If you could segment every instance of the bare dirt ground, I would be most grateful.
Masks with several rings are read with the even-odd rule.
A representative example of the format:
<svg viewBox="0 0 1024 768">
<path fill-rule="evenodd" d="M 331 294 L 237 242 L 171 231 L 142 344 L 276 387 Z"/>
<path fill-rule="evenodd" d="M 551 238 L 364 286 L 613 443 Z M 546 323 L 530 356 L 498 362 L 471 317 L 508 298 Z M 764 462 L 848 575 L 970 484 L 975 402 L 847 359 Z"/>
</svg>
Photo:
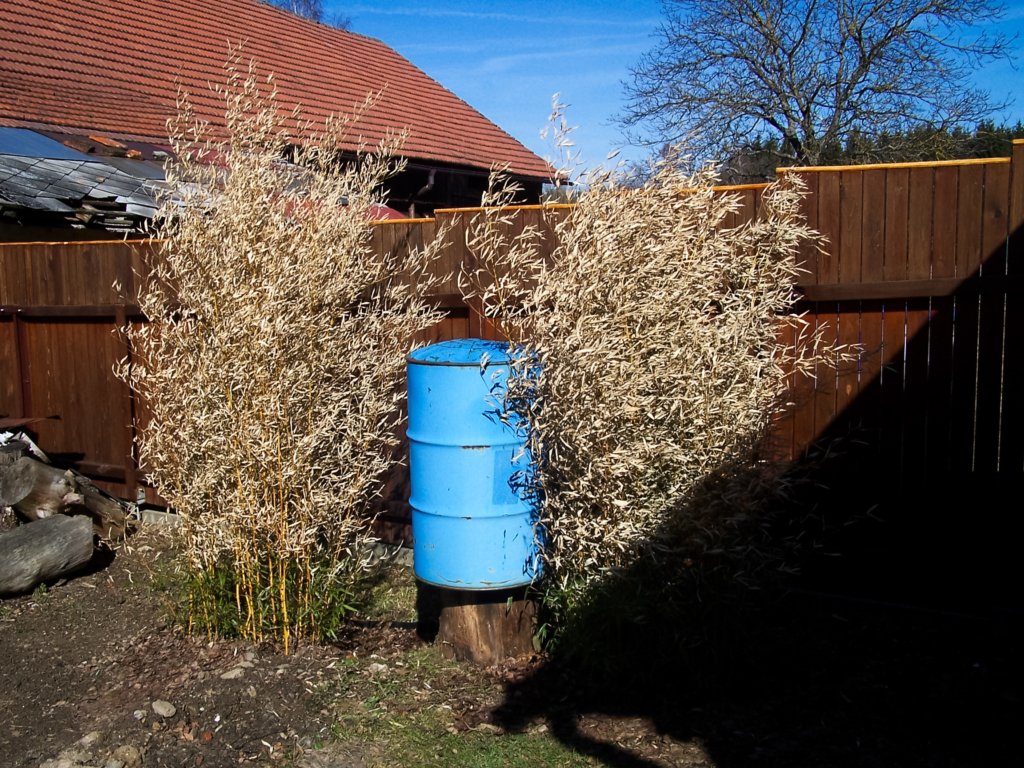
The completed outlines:
<svg viewBox="0 0 1024 768">
<path fill-rule="evenodd" d="M 611 766 L 622 768 L 665 766 L 983 766 L 1020 764 L 1015 732 L 1020 722 L 1019 626 L 993 617 L 958 618 L 792 596 L 760 631 L 759 651 L 733 663 L 741 672 L 718 687 L 648 674 L 631 679 L 628 660 L 613 678 L 603 679 L 541 655 L 486 670 L 447 662 L 416 632 L 414 584 L 407 570 L 383 587 L 393 599 L 385 620 L 360 619 L 332 646 L 301 646 L 287 657 L 277 645 L 189 637 L 168 618 L 165 601 L 171 554 L 165 539 L 141 537 L 102 568 L 29 595 L 0 602 L 0 767 L 11 768 L 279 765 L 307 768 L 372 768 L 376 766 Z"/>
</svg>

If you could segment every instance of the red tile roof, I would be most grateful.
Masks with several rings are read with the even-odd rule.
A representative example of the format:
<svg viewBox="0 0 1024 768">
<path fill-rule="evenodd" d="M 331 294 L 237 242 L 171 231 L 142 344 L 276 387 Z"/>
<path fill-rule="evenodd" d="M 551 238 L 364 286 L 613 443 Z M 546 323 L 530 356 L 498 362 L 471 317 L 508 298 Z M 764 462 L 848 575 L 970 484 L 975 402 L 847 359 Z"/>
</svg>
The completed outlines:
<svg viewBox="0 0 1024 768">
<path fill-rule="evenodd" d="M 224 64 L 231 48 L 243 43 L 242 60 L 256 59 L 261 75 L 274 73 L 283 106 L 301 105 L 306 117 L 314 120 L 349 111 L 369 94 L 387 86 L 381 101 L 358 124 L 357 132 L 372 145 L 388 130 L 409 129 L 406 156 L 488 169 L 493 163 L 510 163 L 514 173 L 545 178 L 550 174 L 544 161 L 381 41 L 306 20 L 253 0 L 0 0 L 0 125 L 103 134 L 126 141 L 167 143 L 166 120 L 175 110 L 176 80 L 189 92 L 199 115 L 214 122 L 223 119 L 223 104 L 209 86 L 225 82 Z"/>
</svg>

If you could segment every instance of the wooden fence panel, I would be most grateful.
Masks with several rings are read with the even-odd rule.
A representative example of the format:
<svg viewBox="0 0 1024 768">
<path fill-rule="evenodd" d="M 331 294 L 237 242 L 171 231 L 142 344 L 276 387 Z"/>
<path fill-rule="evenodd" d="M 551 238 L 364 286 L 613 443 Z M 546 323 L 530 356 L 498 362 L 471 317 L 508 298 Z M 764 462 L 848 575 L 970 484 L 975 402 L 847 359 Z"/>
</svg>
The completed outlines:
<svg viewBox="0 0 1024 768">
<path fill-rule="evenodd" d="M 835 483 L 837 504 L 843 492 L 864 507 L 874 498 L 889 520 L 922 520 L 901 508 L 932 510 L 939 525 L 968 491 L 983 499 L 989 487 L 1019 487 L 1024 472 L 1024 363 L 1017 351 L 1024 346 L 1024 310 L 1019 281 L 1024 275 L 1024 144 L 1017 143 L 1012 165 L 1003 160 L 796 171 L 809 190 L 801 205 L 808 224 L 826 237 L 820 252 L 810 242 L 800 248 L 806 322 L 825 333 L 825 341 L 860 346 L 854 360 L 834 368 L 819 365 L 816 378 L 794 376 L 790 396 L 794 406 L 778 423 L 774 447 L 797 460 L 813 445 L 854 437 L 839 464 L 862 488 Z M 0 245 L 0 415 L 60 416 L 36 429 L 44 448 L 89 466 L 120 493 L 130 494 L 136 465 L 131 436 L 148 417 L 146 407 L 113 377 L 111 367 L 128 349 L 114 329 L 122 318 L 142 322 L 133 309 L 136 271 L 145 272 L 140 252 L 122 243 Z M 381 253 L 421 246 L 444 237 L 437 270 L 455 275 L 470 261 L 465 242 L 467 225 L 478 209 L 438 211 L 436 219 L 375 224 L 372 245 Z M 462 303 L 454 277 L 437 291 L 446 318 L 417 337 L 420 344 L 476 336 L 498 338 L 498 328 L 481 316 L 480 308 Z M 541 255 L 551 257 L 557 246 L 556 228 L 572 211 L 571 206 L 519 208 L 508 236 L 536 227 Z M 742 206 L 729 222 L 734 227 L 761 216 L 762 186 L 733 189 Z M 401 481 L 385 503 L 394 532 L 407 530 Z M 788 345 L 802 343 L 795 329 L 780 330 Z"/>
<path fill-rule="evenodd" d="M 29 416 L 56 416 L 34 425 L 42 447 L 49 452 L 65 455 L 68 460 L 123 467 L 123 436 L 124 420 L 119 398 L 109 394 L 120 393 L 120 383 L 113 373 L 113 366 L 124 353 L 124 346 L 116 339 L 114 322 L 80 320 L 67 321 L 25 320 L 28 349 L 28 374 L 33 411 Z"/>
<path fill-rule="evenodd" d="M 1003 398 L 1000 429 L 999 472 L 1004 473 L 1024 472 L 1024 297 L 1018 292 L 1006 296 L 1006 319 L 1005 324 Z M 1024 275 L 1024 143 L 1016 143 L 1013 148 L 1013 162 L 1011 166 L 1008 225 L 1009 234 L 1006 271 L 1011 278 L 1021 279 Z"/>
</svg>

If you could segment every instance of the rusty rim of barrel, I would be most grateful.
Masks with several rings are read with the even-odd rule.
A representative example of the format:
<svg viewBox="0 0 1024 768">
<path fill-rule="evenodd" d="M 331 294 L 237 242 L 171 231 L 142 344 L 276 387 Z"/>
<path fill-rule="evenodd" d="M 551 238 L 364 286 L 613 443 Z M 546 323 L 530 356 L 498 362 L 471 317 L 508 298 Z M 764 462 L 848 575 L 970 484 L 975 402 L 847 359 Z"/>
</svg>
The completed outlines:
<svg viewBox="0 0 1024 768">
<path fill-rule="evenodd" d="M 455 339 L 441 342 L 417 349 L 406 356 L 407 364 L 454 367 L 484 367 L 492 365 L 508 365 L 511 361 L 508 355 L 509 343 L 501 341 L 477 339 Z M 438 357 L 445 352 L 452 352 L 454 359 L 423 359 L 417 356 L 438 348 L 444 348 L 437 351 Z M 467 359 L 476 350 L 489 355 L 486 360 L 481 359 L 483 355 L 478 355 L 476 360 Z M 500 352 L 501 357 L 490 357 L 496 352 Z"/>
</svg>

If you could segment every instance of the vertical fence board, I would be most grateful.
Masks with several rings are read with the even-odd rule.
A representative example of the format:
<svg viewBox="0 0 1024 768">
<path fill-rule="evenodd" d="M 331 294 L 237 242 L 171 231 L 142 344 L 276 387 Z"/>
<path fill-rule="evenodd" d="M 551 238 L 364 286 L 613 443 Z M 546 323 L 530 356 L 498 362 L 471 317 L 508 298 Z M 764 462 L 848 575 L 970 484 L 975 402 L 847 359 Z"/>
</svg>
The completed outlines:
<svg viewBox="0 0 1024 768">
<path fill-rule="evenodd" d="M 861 279 L 866 282 L 878 282 L 884 280 L 884 264 L 886 220 L 885 215 L 886 169 L 876 169 L 863 172 L 863 205 L 861 247 Z"/>
<path fill-rule="evenodd" d="M 792 396 L 794 405 L 793 424 L 794 424 L 793 451 L 795 456 L 803 455 L 816 437 L 815 424 L 815 405 L 814 401 L 817 369 L 799 373 L 794 378 Z M 800 305 L 799 309 L 809 312 L 803 319 L 805 325 L 799 324 L 795 327 L 797 351 L 802 357 L 807 349 L 818 323 L 816 304 Z"/>
<path fill-rule="evenodd" d="M 822 250 L 818 255 L 818 263 L 817 278 L 819 283 L 829 284 L 838 282 L 839 277 L 840 239 L 841 234 L 840 185 L 840 172 L 820 172 L 818 183 L 818 230 L 827 241 L 821 244 Z"/>
<path fill-rule="evenodd" d="M 928 298 L 917 298 L 907 301 L 906 322 L 906 339 L 903 413 L 902 468 L 901 487 L 905 490 L 923 487 L 926 475 L 927 445 L 929 429 L 928 397 L 929 393 L 928 369 L 930 333 L 930 315 Z"/>
<path fill-rule="evenodd" d="M 772 429 L 772 441 L 771 452 L 774 458 L 784 461 L 791 461 L 794 457 L 794 435 L 795 407 L 790 403 L 776 419 Z M 796 350 L 796 332 L 793 325 L 786 323 L 780 323 L 777 329 L 777 343 L 786 348 L 791 359 Z M 792 403 L 795 390 L 795 371 L 787 359 L 784 369 L 787 375 L 785 379 L 787 400 Z"/>
<path fill-rule="evenodd" d="M 816 435 L 821 435 L 829 428 L 836 414 L 836 381 L 838 375 L 836 366 L 818 365 L 814 391 L 814 430 Z M 839 315 L 837 302 L 819 302 L 817 309 L 817 325 L 822 343 L 828 346 L 838 345 L 838 323 Z"/>
<path fill-rule="evenodd" d="M 857 410 L 865 435 L 864 439 L 870 441 L 870 448 L 864 452 L 877 458 L 880 452 L 881 414 L 882 404 L 880 375 L 883 362 L 883 328 L 882 321 L 883 303 L 879 301 L 861 301 L 859 349 L 859 390 Z"/>
<path fill-rule="evenodd" d="M 983 262 L 981 275 L 1004 275 L 1006 267 L 1005 255 L 1008 231 L 1008 213 L 1010 169 L 1008 164 L 990 164 L 985 166 L 984 204 L 983 215 L 982 252 Z"/>
<path fill-rule="evenodd" d="M 975 295 L 955 296 L 955 325 L 954 332 L 952 396 L 953 408 L 951 414 L 950 462 L 951 474 L 961 477 L 969 477 L 973 474 L 976 406 L 976 384 L 978 344 L 978 317 L 979 297 Z"/>
<path fill-rule="evenodd" d="M 836 415 L 842 414 L 858 397 L 860 384 L 859 379 L 859 358 L 839 363 L 836 373 Z M 859 302 L 849 301 L 840 304 L 837 322 L 837 343 L 848 352 L 854 349 L 859 342 L 861 333 Z M 851 429 L 860 429 L 861 424 L 850 424 Z"/>
<path fill-rule="evenodd" d="M 952 409 L 953 343 L 954 325 L 953 321 L 954 301 L 952 297 L 932 297 L 931 302 L 931 313 L 929 329 L 929 358 L 927 362 L 928 395 L 927 474 L 929 484 L 945 482 L 949 468 L 950 437 L 952 421 Z"/>
<path fill-rule="evenodd" d="M 1004 294 L 986 293 L 981 296 L 981 306 L 979 312 L 977 408 L 977 424 L 975 454 L 975 470 L 977 474 L 995 475 L 998 464 L 1000 412 L 1002 403 L 1004 322 L 1006 315 L 1006 300 Z M 982 242 L 983 263 L 980 271 L 983 276 L 1000 276 L 1006 274 L 1006 252 L 1009 219 L 1008 215 L 1010 168 L 1008 164 L 986 164 L 985 169 L 985 193 Z"/>
<path fill-rule="evenodd" d="M 839 248 L 839 267 L 838 282 L 861 282 L 862 258 L 861 252 L 863 220 L 862 216 L 863 194 L 863 171 L 845 171 L 840 174 L 840 225 Z"/>
<path fill-rule="evenodd" d="M 931 276 L 935 278 L 956 277 L 956 268 L 957 217 L 951 214 L 957 210 L 957 190 L 959 174 L 957 167 L 940 167 L 935 170 L 934 189 L 934 209 L 931 238 L 932 243 Z"/>
<path fill-rule="evenodd" d="M 906 303 L 898 301 L 886 301 L 883 306 L 883 344 L 882 351 L 883 369 L 880 375 L 880 397 L 881 415 L 880 448 L 879 453 L 883 476 L 879 478 L 882 489 L 900 489 L 902 479 L 903 439 L 902 408 L 904 385 L 904 349 L 906 338 Z"/>
<path fill-rule="evenodd" d="M 930 268 L 933 201 L 933 185 L 934 173 L 932 168 L 912 168 L 910 174 L 908 201 L 907 260 L 907 279 L 914 280 L 928 279 L 931 275 Z"/>
<path fill-rule="evenodd" d="M 799 208 L 806 224 L 812 230 L 818 231 L 818 207 L 817 203 L 818 191 L 818 173 L 810 173 L 798 176 L 806 187 L 806 193 L 801 199 Z M 804 241 L 800 245 L 796 260 L 798 267 L 806 273 L 800 280 L 808 284 L 818 284 L 818 260 L 819 256 L 817 243 L 813 241 Z"/>
<path fill-rule="evenodd" d="M 888 169 L 886 175 L 886 219 L 884 269 L 884 280 L 907 280 L 907 249 L 909 186 L 909 169 L 902 169 Z"/>
<path fill-rule="evenodd" d="M 981 264 L 982 230 L 982 218 L 985 168 L 981 165 L 960 166 L 959 181 L 959 190 L 957 204 L 957 260 L 956 277 L 968 277 L 976 274 Z"/>
<path fill-rule="evenodd" d="M 9 373 L 17 370 L 17 353 L 15 335 L 15 323 L 13 318 L 0 315 L 0 417 L 11 416 L 18 410 L 17 378 Z"/>
</svg>

